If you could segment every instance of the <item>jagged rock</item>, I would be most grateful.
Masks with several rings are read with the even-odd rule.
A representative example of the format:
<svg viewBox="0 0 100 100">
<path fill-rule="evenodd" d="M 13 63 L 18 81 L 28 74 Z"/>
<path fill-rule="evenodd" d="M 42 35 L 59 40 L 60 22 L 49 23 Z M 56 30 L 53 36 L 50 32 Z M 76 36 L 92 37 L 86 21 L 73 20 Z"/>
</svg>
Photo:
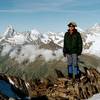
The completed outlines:
<svg viewBox="0 0 100 100">
<path fill-rule="evenodd" d="M 65 77 L 64 75 L 60 70 L 56 69 L 55 70 L 55 71 L 59 79 L 60 78 Z"/>
<path fill-rule="evenodd" d="M 25 97 L 30 97 L 31 99 L 32 100 L 34 99 L 35 100 L 42 98 L 44 98 L 44 100 L 83 100 L 88 98 L 92 96 L 97 93 L 100 93 L 100 74 L 96 69 L 92 68 L 87 69 L 89 68 L 84 67 L 84 72 L 82 72 L 80 79 L 81 80 L 70 80 L 66 77 L 63 74 L 60 70 L 56 70 L 57 75 L 58 77 L 57 79 L 52 81 L 52 79 L 36 79 L 33 81 L 31 80 L 27 82 L 23 80 L 20 78 L 12 76 L 8 76 L 6 75 L 0 74 L 0 80 L 3 80 L 8 83 L 13 87 L 12 89 L 20 98 Z M 6 96 L 6 94 L 2 94 L 0 91 L 0 100 L 8 100 Z"/>
<path fill-rule="evenodd" d="M 26 82 L 20 78 L 12 76 L 8 76 L 3 74 L 0 74 L 0 82 L 2 82 L 0 85 L 1 86 L 0 89 L 1 95 L 5 95 L 3 97 L 5 96 L 6 99 L 10 98 L 10 96 L 16 99 L 18 98 L 22 98 L 29 97 L 29 93 L 26 85 Z M 7 93 L 6 88 L 10 91 L 7 91 L 11 93 Z M 3 84 L 7 86 L 5 86 L 3 88 Z"/>
<path fill-rule="evenodd" d="M 86 99 L 92 96 L 97 93 L 100 93 L 100 74 L 96 69 L 92 68 L 89 69 L 85 67 L 85 69 L 84 67 L 85 73 L 81 75 L 80 81 L 79 82 L 71 80 L 71 82 L 69 79 L 65 78 L 58 78 L 55 83 L 54 87 L 50 91 L 48 95 L 48 97 L 56 98 L 61 97 L 59 98 L 64 98 L 70 100 L 75 100 Z"/>
<path fill-rule="evenodd" d="M 0 92 L 0 100 L 8 100 L 9 98 Z"/>
<path fill-rule="evenodd" d="M 33 97 L 32 96 L 31 100 L 48 100 L 48 97 L 44 95 L 43 96 Z"/>
</svg>

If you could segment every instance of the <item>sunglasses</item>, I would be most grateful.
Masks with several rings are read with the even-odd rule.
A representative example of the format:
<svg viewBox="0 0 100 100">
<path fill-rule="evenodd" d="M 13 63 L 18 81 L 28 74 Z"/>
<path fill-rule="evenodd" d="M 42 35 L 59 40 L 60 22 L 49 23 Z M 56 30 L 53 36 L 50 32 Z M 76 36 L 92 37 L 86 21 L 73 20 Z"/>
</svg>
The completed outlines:
<svg viewBox="0 0 100 100">
<path fill-rule="evenodd" d="M 76 27 L 74 25 L 70 25 L 69 27 Z"/>
</svg>

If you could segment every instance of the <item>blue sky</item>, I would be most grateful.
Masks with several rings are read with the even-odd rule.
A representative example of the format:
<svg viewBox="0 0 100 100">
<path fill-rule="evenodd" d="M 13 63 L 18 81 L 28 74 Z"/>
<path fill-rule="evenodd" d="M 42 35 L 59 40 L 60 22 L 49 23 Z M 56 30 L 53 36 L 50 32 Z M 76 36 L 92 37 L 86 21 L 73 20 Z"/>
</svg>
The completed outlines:
<svg viewBox="0 0 100 100">
<path fill-rule="evenodd" d="M 0 0 L 0 33 L 4 32 L 6 28 L 9 24 L 14 26 L 15 30 L 18 31 L 24 31 L 34 29 L 34 28 L 40 31 L 41 32 L 53 31 L 54 32 L 65 32 L 67 27 L 68 22 L 73 21 L 75 21 L 78 25 L 81 28 L 86 29 L 89 27 L 90 27 L 96 23 L 100 23 L 100 0 Z"/>
</svg>

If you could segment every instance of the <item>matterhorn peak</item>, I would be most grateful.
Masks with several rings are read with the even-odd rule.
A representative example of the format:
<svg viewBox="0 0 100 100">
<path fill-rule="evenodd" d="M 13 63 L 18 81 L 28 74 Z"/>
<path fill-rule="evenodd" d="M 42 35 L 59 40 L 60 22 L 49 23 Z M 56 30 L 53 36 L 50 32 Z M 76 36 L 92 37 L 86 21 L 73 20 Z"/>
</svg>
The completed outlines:
<svg viewBox="0 0 100 100">
<path fill-rule="evenodd" d="M 15 31 L 12 25 L 8 25 L 8 26 L 5 32 L 4 31 L 4 35 L 8 38 L 12 37 L 13 35 L 14 37 Z"/>
<path fill-rule="evenodd" d="M 8 25 L 6 30 L 5 33 L 6 34 L 13 31 L 14 30 L 12 25 Z"/>
</svg>

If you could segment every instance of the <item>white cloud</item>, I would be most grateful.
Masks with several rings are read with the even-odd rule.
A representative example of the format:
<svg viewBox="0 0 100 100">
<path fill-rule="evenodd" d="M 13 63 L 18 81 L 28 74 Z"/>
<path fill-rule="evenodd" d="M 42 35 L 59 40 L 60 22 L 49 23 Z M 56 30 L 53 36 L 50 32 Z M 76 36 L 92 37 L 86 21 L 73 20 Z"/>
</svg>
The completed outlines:
<svg viewBox="0 0 100 100">
<path fill-rule="evenodd" d="M 35 60 L 36 56 L 37 56 L 36 49 L 34 45 L 24 45 L 26 46 L 22 46 L 20 54 L 16 57 L 16 53 L 15 56 L 16 59 L 14 60 L 16 60 L 20 63 L 28 59 L 30 62 Z M 11 56 L 11 55 L 10 54 L 10 56 Z"/>
<path fill-rule="evenodd" d="M 48 61 L 54 59 L 55 58 L 52 54 L 54 53 L 50 50 L 41 50 L 44 52 L 41 52 L 46 61 Z"/>
<path fill-rule="evenodd" d="M 40 55 L 42 55 L 42 57 L 43 57 L 45 61 L 54 60 L 54 59 L 59 60 L 62 55 L 62 50 L 60 49 L 61 50 L 57 50 L 54 52 L 50 50 L 46 49 L 39 49 L 37 48 L 33 45 L 26 45 L 21 47 L 21 51 L 19 53 L 18 50 L 19 50 L 18 47 L 15 47 L 15 48 L 8 45 L 4 47 L 2 52 L 2 56 L 3 56 L 9 53 L 9 56 L 12 60 L 14 57 L 14 59 L 20 63 L 21 63 L 26 60 L 29 60 L 27 61 L 31 62 L 35 61 L 36 57 Z"/>
<path fill-rule="evenodd" d="M 12 49 L 13 49 L 11 45 L 5 45 L 3 48 L 2 53 L 1 51 L 1 56 L 4 56 L 8 54 L 8 52 L 9 54 Z"/>
</svg>

